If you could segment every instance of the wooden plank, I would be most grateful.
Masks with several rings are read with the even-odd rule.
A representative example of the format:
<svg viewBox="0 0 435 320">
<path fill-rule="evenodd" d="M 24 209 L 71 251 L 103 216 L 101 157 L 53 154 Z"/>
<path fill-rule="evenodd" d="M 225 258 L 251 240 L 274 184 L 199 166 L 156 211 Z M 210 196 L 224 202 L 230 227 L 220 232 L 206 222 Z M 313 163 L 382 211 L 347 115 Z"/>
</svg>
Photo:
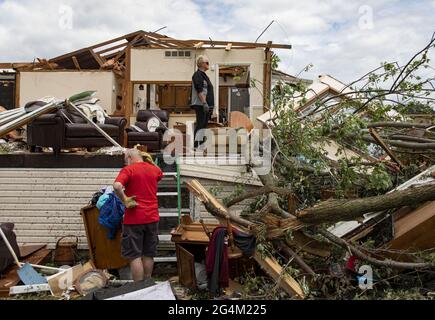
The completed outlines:
<svg viewBox="0 0 435 320">
<path fill-rule="evenodd" d="M 118 230 L 115 236 L 115 239 L 111 240 L 107 238 L 107 234 L 108 230 L 98 222 L 98 218 L 99 212 L 97 208 L 93 206 L 87 206 L 81 209 L 81 214 L 83 218 L 86 238 L 90 257 L 97 269 L 118 269 L 128 264 L 128 261 L 121 257 L 121 229 Z"/>
<path fill-rule="evenodd" d="M 105 49 L 101 50 L 95 51 L 97 54 L 102 55 L 103 53 L 110 52 L 117 49 L 122 48 L 124 49 L 128 44 L 128 42 L 126 42 L 113 46 L 111 46 Z M 119 50 L 122 51 L 124 50 Z"/>
<path fill-rule="evenodd" d="M 81 70 L 81 68 L 79 63 L 76 57 L 77 56 L 72 56 L 72 60 L 77 70 L 78 69 L 80 72 Z"/>
<path fill-rule="evenodd" d="M 50 285 L 48 284 L 38 284 L 34 285 L 29 285 L 15 286 L 10 288 L 9 295 L 15 295 L 33 293 L 37 293 L 41 292 L 50 291 Z"/>
<path fill-rule="evenodd" d="M 104 64 L 104 61 L 102 57 L 100 55 L 96 54 L 94 50 L 93 49 L 89 49 L 89 51 L 94 58 L 100 66 L 101 68 Z"/>
<path fill-rule="evenodd" d="M 70 57 L 74 55 L 79 55 L 77 54 L 82 53 L 89 50 L 90 49 L 94 49 L 108 45 L 113 43 L 133 37 L 142 32 L 143 31 L 138 31 L 128 34 L 109 40 L 100 43 L 84 48 L 68 53 L 62 55 L 49 60 L 54 62 L 57 61 Z"/>
<path fill-rule="evenodd" d="M 272 67 L 271 65 L 272 53 L 270 49 L 271 42 L 269 40 L 267 49 L 265 51 L 264 75 L 263 80 L 263 101 L 264 105 L 263 111 L 266 112 L 270 109 L 271 87 Z"/>
<path fill-rule="evenodd" d="M 189 288 L 196 288 L 196 281 L 194 263 L 194 256 L 180 245 L 176 245 L 177 264 L 179 280 L 180 284 Z"/>
<path fill-rule="evenodd" d="M 264 258 L 256 252 L 254 258 L 257 262 L 279 285 L 283 289 L 292 297 L 299 299 L 304 299 L 305 295 L 302 289 L 295 279 L 289 275 L 284 273 L 283 269 L 274 258 L 268 257 Z"/>
<path fill-rule="evenodd" d="M 133 113 L 133 85 L 131 82 L 131 70 L 132 66 L 131 59 L 131 47 L 127 47 L 125 51 L 126 52 L 125 65 L 126 69 L 124 82 L 123 86 L 124 88 L 123 97 L 124 111 L 127 122 L 126 127 L 130 126 L 131 117 Z M 124 135 L 124 146 L 128 145 L 127 144 L 127 135 Z"/>
<path fill-rule="evenodd" d="M 412 212 L 406 215 L 394 223 L 395 232 L 394 239 L 387 244 L 388 249 L 406 250 L 415 251 L 420 251 L 428 249 L 433 249 L 435 246 L 435 201 L 431 201 L 421 206 Z"/>
<path fill-rule="evenodd" d="M 9 296 L 10 287 L 16 286 L 20 280 L 17 273 L 18 266 L 13 265 L 5 272 L 3 276 L 0 280 L 0 297 L 5 297 Z M 39 250 L 29 257 L 25 259 L 22 262 L 33 264 L 39 264 L 52 252 L 46 248 Z"/>
<path fill-rule="evenodd" d="M 394 161 L 401 167 L 399 168 L 403 168 L 403 165 L 393 152 L 383 140 L 378 133 L 374 128 L 369 128 L 369 132 L 370 134 L 375 140 L 393 160 Z"/>
<path fill-rule="evenodd" d="M 17 73 L 15 79 L 15 107 L 17 107 L 17 109 L 20 105 L 20 91 L 21 81 L 21 77 L 20 73 Z"/>
<path fill-rule="evenodd" d="M 233 46 L 247 46 L 259 48 L 267 48 L 269 44 L 265 43 L 261 43 L 245 42 L 235 42 L 233 41 L 231 42 Z M 197 43 L 202 42 L 209 45 L 213 43 L 215 45 L 220 45 L 224 46 L 228 44 L 228 41 L 218 41 L 212 40 L 214 41 L 207 40 L 203 40 L 191 39 L 187 41 L 191 41 Z M 283 49 L 291 49 L 292 47 L 291 45 L 277 44 L 272 44 L 268 47 L 272 48 Z"/>
<path fill-rule="evenodd" d="M 42 249 L 46 247 L 46 245 L 28 245 L 24 246 L 19 246 L 20 251 L 20 255 L 19 258 L 21 259 L 25 258 Z"/>
</svg>

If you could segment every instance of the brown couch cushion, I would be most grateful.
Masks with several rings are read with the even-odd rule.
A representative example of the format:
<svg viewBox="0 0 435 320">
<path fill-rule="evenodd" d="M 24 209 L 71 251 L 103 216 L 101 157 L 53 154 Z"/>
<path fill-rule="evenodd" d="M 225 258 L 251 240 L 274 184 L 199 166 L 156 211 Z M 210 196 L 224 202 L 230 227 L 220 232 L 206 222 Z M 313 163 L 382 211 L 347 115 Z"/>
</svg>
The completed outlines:
<svg viewBox="0 0 435 320">
<path fill-rule="evenodd" d="M 129 140 L 142 141 L 160 141 L 160 137 L 158 132 L 129 132 L 128 134 L 128 138 Z"/>
<path fill-rule="evenodd" d="M 88 124 L 72 124 L 66 123 L 66 137 L 102 137 L 101 133 L 98 132 L 92 125 Z M 108 134 L 112 137 L 118 136 L 119 130 L 117 126 L 105 124 L 99 124 L 98 126 L 104 130 Z"/>
</svg>

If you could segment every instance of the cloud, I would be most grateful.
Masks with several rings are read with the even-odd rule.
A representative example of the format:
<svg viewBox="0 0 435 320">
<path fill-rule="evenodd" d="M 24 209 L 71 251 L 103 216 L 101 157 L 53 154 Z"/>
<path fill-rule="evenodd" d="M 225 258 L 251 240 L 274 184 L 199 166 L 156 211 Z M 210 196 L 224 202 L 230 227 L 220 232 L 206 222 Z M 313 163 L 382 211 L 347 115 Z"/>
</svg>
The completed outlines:
<svg viewBox="0 0 435 320">
<path fill-rule="evenodd" d="M 155 1 L 121 0 L 114 2 L 99 0 L 82 1 L 74 0 L 53 1 L 49 0 L 31 1 L 0 0 L 0 11 L 2 15 L 0 22 L 0 61 L 30 61 L 37 57 L 52 57 L 121 35 L 141 29 L 151 31 L 167 25 L 163 33 L 182 39 L 210 37 L 217 40 L 254 41 L 271 21 L 275 21 L 259 40 L 293 45 L 293 50 L 274 50 L 283 59 L 280 68 L 284 71 L 295 74 L 312 62 L 315 68 L 303 76 L 312 78 L 326 73 L 344 81 L 350 81 L 378 66 L 380 62 L 388 60 L 404 62 L 428 42 L 434 30 L 433 19 L 435 12 L 435 0 L 410 1 L 396 0 L 371 0 L 359 1 L 331 0 L 326 1 L 320 0 L 301 1 L 279 0 L 232 1 L 228 0 L 209 1 L 203 0 L 163 0 Z M 72 10 L 72 28 L 65 28 L 69 12 L 64 8 Z"/>
</svg>

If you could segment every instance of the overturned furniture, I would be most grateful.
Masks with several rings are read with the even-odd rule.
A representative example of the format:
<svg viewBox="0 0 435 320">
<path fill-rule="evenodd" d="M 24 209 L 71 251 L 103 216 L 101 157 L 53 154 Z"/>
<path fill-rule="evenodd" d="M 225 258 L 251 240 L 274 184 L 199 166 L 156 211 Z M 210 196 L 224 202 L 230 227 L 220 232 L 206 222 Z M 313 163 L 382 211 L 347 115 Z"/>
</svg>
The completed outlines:
<svg viewBox="0 0 435 320">
<path fill-rule="evenodd" d="M 108 229 L 99 223 L 98 219 L 99 215 L 99 211 L 97 207 L 90 205 L 81 209 L 81 214 L 84 223 L 88 244 L 90 259 L 97 269 L 119 269 L 128 265 L 128 260 L 121 257 L 121 229 L 118 229 L 113 240 L 107 238 Z"/>
</svg>

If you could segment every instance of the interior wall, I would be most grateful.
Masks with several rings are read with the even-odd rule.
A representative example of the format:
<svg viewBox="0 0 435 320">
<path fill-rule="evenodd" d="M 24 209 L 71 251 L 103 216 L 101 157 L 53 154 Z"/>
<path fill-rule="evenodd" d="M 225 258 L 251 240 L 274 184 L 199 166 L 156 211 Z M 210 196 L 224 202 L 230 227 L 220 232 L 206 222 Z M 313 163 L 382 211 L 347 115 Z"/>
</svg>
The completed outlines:
<svg viewBox="0 0 435 320">
<path fill-rule="evenodd" d="M 20 72 L 20 105 L 24 106 L 27 102 L 47 96 L 53 96 L 60 99 L 66 98 L 81 92 L 91 90 L 97 91 L 96 97 L 100 99 L 100 105 L 110 114 L 114 113 L 116 106 L 115 79 L 112 71 L 71 71 L 67 72 L 49 71 L 39 71 L 35 72 Z"/>
<path fill-rule="evenodd" d="M 166 57 L 165 54 L 166 49 L 137 49 L 135 48 L 131 50 L 131 81 L 158 81 L 162 82 L 173 81 L 191 81 L 192 74 L 196 70 L 195 65 L 195 59 L 193 54 L 190 58 L 184 57 Z"/>
</svg>

